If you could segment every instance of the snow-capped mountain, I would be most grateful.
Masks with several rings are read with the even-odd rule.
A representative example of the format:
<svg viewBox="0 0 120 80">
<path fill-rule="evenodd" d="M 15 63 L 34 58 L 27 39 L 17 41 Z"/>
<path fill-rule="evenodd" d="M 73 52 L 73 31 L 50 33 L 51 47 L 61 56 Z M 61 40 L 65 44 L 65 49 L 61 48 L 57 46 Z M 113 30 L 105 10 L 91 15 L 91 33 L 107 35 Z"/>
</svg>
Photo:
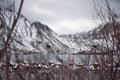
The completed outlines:
<svg viewBox="0 0 120 80">
<path fill-rule="evenodd" d="M 45 54 L 64 54 L 71 53 L 71 49 L 67 46 L 61 42 L 57 34 L 53 31 L 46 25 L 43 24 L 39 22 L 34 22 L 32 23 L 28 20 L 22 15 L 21 15 L 13 32 L 11 39 L 11 47 L 18 50 L 25 51 L 39 52 Z M 3 45 L 3 41 L 6 40 L 6 36 L 8 35 L 8 32 L 12 25 L 14 18 L 17 15 L 14 12 L 2 10 L 0 14 L 0 35 L 1 33 L 0 40 L 1 38 L 0 45 L 2 49 Z"/>
<path fill-rule="evenodd" d="M 60 35 L 60 36 L 52 30 L 46 25 L 43 24 L 39 22 L 34 22 L 32 23 L 22 15 L 21 15 L 15 28 L 13 32 L 13 34 L 11 40 L 12 41 L 11 45 L 15 45 L 11 47 L 14 49 L 15 48 L 22 51 L 26 51 L 39 52 L 45 54 L 49 54 L 47 53 L 54 54 L 63 54 L 70 53 L 81 52 L 86 51 L 87 52 L 93 49 L 93 45 L 95 45 L 99 46 L 101 41 L 101 40 L 98 36 L 99 30 L 100 29 L 96 28 L 88 32 L 83 32 L 74 34 L 66 35 Z M 1 37 L 1 49 L 3 44 L 3 42 L 6 38 L 8 31 L 12 25 L 14 17 L 13 12 L 3 10 L 2 12 L 1 10 L 1 26 L 0 33 L 2 34 Z M 5 25 L 2 21 L 6 22 L 6 24 Z M 107 27 L 106 30 L 108 29 Z M 98 49 L 100 49 L 99 47 Z M 4 27 L 5 26 L 7 27 Z"/>
<path fill-rule="evenodd" d="M 74 34 L 64 35 L 60 35 L 61 40 L 64 40 L 63 42 L 65 42 L 63 43 L 69 46 L 69 47 L 74 49 L 76 53 L 77 52 L 88 52 L 93 50 L 94 49 L 99 52 L 101 49 L 102 48 L 107 47 L 107 43 L 108 43 L 110 49 L 110 46 L 114 45 L 113 44 L 112 40 L 113 28 L 111 23 L 107 23 L 102 27 L 99 26 L 95 28 L 94 29 L 87 32 L 83 32 Z M 116 23 L 116 26 L 119 26 L 120 24 L 118 23 Z M 106 44 L 105 38 L 107 41 L 107 42 Z"/>
<path fill-rule="evenodd" d="M 66 35 L 60 35 L 61 39 L 65 41 L 63 41 L 64 43 L 64 44 L 68 45 L 70 47 L 76 51 L 74 52 L 78 52 L 89 51 L 91 48 L 91 46 L 93 42 L 91 38 L 88 38 L 88 32 L 83 32 L 81 33 L 72 34 Z"/>
</svg>

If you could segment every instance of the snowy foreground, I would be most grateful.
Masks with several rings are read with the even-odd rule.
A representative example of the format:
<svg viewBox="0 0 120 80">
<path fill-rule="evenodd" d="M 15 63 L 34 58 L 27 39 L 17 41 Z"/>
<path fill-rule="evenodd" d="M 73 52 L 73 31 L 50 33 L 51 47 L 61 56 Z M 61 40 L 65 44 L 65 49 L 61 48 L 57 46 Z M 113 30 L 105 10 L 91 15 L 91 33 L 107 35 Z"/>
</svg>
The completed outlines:
<svg viewBox="0 0 120 80">
<path fill-rule="evenodd" d="M 100 74 L 101 75 L 99 72 L 99 70 L 86 70 L 88 69 L 84 67 L 80 68 L 74 70 L 69 68 L 70 67 L 63 65 L 59 65 L 58 67 L 58 63 L 56 66 L 50 66 L 52 67 L 48 66 L 50 67 L 44 65 L 44 66 L 20 66 L 17 68 L 10 67 L 10 79 L 13 80 L 89 80 L 87 79 L 92 80 L 101 80 Z M 1 80 L 6 80 L 4 79 L 5 77 L 5 68 L 3 67 L 1 68 L 0 69 L 0 74 L 1 72 L 0 79 Z M 120 77 L 118 74 L 116 78 L 116 80 L 120 79 Z M 120 71 L 119 72 L 120 74 Z"/>
<path fill-rule="evenodd" d="M 100 59 L 101 55 L 61 55 L 57 56 L 57 55 L 44 55 L 42 56 L 38 54 L 34 54 L 18 55 L 17 59 L 15 56 L 15 54 L 14 53 L 11 57 L 9 70 L 10 79 L 13 80 L 102 80 L 101 73 L 102 75 L 100 67 L 101 69 L 100 63 L 101 65 Z M 5 71 L 6 69 L 5 64 L 3 61 L 0 65 L 0 80 L 5 80 Z M 117 80 L 119 80 L 120 78 L 120 76 L 117 74 L 120 74 L 120 71 L 119 67 L 117 72 L 116 79 Z M 105 70 L 104 74 L 107 75 L 109 67 L 103 67 L 105 68 L 104 72 Z M 117 60 L 116 56 L 114 56 L 114 60 L 116 61 Z M 55 56 L 56 56 L 56 60 L 55 57 Z"/>
</svg>

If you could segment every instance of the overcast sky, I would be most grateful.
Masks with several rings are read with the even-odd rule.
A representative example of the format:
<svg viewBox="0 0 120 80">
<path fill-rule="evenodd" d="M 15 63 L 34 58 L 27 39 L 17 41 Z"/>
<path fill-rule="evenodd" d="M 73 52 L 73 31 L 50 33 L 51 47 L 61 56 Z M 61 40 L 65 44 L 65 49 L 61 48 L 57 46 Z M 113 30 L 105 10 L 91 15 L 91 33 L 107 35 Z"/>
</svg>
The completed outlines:
<svg viewBox="0 0 120 80">
<path fill-rule="evenodd" d="M 80 32 L 85 31 L 87 31 L 95 27 L 96 25 L 95 23 L 92 15 L 94 14 L 93 1 L 94 0 L 25 0 L 24 3 L 22 11 L 22 14 L 26 17 L 32 22 L 37 21 L 39 21 L 47 25 L 54 31 L 59 34 L 68 34 Z M 120 0 L 109 0 L 112 6 L 114 6 L 116 10 L 120 11 Z M 102 3 L 103 0 L 95 0 L 99 3 Z"/>
</svg>

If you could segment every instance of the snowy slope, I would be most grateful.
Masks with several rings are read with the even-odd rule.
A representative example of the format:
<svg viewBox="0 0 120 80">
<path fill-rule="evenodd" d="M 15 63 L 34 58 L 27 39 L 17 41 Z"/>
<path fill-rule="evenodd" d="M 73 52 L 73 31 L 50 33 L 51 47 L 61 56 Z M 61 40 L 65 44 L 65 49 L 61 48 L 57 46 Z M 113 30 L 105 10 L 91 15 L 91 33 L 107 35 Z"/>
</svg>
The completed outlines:
<svg viewBox="0 0 120 80">
<path fill-rule="evenodd" d="M 60 41 L 58 35 L 53 31 L 46 25 L 43 24 L 39 22 L 36 22 L 32 23 L 26 19 L 23 15 L 21 15 L 15 28 L 12 35 L 11 42 L 12 40 L 11 45 L 11 47 L 15 49 L 20 50 L 24 52 L 25 51 L 40 52 L 44 54 L 64 54 L 71 53 L 71 49 Z M 13 21 L 14 17 L 13 12 L 3 10 L 2 12 L 1 10 L 0 19 L 0 32 L 2 35 L 0 36 L 1 38 L 1 46 L 0 44 L 1 48 L 3 46 L 2 41 L 4 38 L 5 40 L 9 29 L 11 28 Z M 3 21 L 7 24 L 2 24 L 4 23 L 1 21 Z M 5 27 L 6 26 L 8 27 Z"/>
<path fill-rule="evenodd" d="M 87 44 L 90 44 L 90 39 L 89 41 L 86 37 L 87 33 L 75 33 L 77 34 L 63 35 L 60 36 L 61 40 L 64 40 L 63 43 L 64 41 L 64 44 L 68 45 L 70 47 L 75 50 L 75 52 L 89 51 L 90 49 L 90 45 Z"/>
<path fill-rule="evenodd" d="M 61 40 L 64 40 L 63 42 L 65 42 L 63 43 L 69 46 L 69 47 L 75 49 L 75 52 L 91 52 L 94 48 L 94 46 L 98 46 L 97 47 L 95 50 L 99 52 L 101 49 L 101 47 L 106 47 L 106 43 L 104 41 L 103 43 L 103 38 L 99 37 L 103 35 L 100 34 L 100 30 L 99 27 L 96 28 L 87 32 L 83 32 L 74 34 L 64 35 L 60 35 Z M 106 31 L 104 32 L 108 32 L 108 37 L 110 32 L 111 35 L 111 31 L 112 31 L 110 27 L 110 24 L 105 24 L 108 26 L 106 27 L 105 27 L 102 29 Z M 108 41 L 109 45 L 111 45 L 111 42 Z"/>
</svg>

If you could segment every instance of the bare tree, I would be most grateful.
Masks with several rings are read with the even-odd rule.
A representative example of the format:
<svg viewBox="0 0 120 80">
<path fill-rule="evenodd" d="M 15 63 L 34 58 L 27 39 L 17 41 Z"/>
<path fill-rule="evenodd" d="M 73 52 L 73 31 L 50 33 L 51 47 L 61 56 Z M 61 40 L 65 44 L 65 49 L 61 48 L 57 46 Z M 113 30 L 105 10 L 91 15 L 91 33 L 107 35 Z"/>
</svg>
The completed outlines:
<svg viewBox="0 0 120 80">
<path fill-rule="evenodd" d="M 4 13 L 3 14 L 1 13 L 1 15 L 3 19 L 1 19 L 2 21 L 3 24 L 4 22 L 4 28 L 6 26 L 8 29 L 7 33 L 8 32 L 6 41 L 5 41 L 3 46 L 4 46 L 2 50 L 4 51 L 2 53 L 5 55 L 6 59 L 6 80 L 9 80 L 9 67 L 10 53 L 12 53 L 8 51 L 10 51 L 9 46 L 10 48 L 10 42 L 12 34 L 13 31 L 17 23 L 21 13 L 21 11 L 23 4 L 24 0 L 21 0 L 20 4 L 17 15 L 16 17 L 15 12 L 15 0 L 12 5 L 11 3 L 11 5 L 6 7 L 8 9 L 6 10 L 12 11 L 11 14 L 13 12 L 12 16 L 13 15 L 14 15 L 13 22 L 11 27 L 10 29 L 10 25 L 7 25 L 7 23 L 4 16 L 3 17 Z M 1 11 L 2 11 L 2 5 L 1 7 Z M 12 18 L 10 21 L 11 23 Z M 4 0 L 3 3 L 5 2 Z"/>
<path fill-rule="evenodd" d="M 107 72 L 106 72 L 108 76 L 108 77 L 103 75 L 105 75 L 105 74 L 102 75 L 103 79 L 106 80 L 115 80 L 115 78 L 116 72 L 120 62 L 119 56 L 120 44 L 120 35 L 117 35 L 120 33 L 119 28 L 120 30 L 120 22 L 117 20 L 120 18 L 119 16 L 110 5 L 108 1 L 109 0 L 104 0 L 105 4 L 104 2 L 104 6 L 97 7 L 99 6 L 94 2 L 94 7 L 96 11 L 96 16 L 100 25 L 99 26 L 99 32 L 98 36 L 102 39 L 100 40 L 103 40 L 101 44 L 103 44 L 105 47 L 105 49 L 103 49 L 102 48 L 101 53 L 105 52 L 107 55 L 102 54 L 104 55 L 102 55 L 101 64 L 102 65 L 101 72 L 104 73 L 105 73 L 104 67 L 102 66 L 107 66 Z M 114 61 L 114 55 L 118 56 L 118 60 L 116 64 L 116 69 L 114 72 L 114 66 L 115 68 Z M 109 65 L 110 63 L 110 67 Z"/>
</svg>

